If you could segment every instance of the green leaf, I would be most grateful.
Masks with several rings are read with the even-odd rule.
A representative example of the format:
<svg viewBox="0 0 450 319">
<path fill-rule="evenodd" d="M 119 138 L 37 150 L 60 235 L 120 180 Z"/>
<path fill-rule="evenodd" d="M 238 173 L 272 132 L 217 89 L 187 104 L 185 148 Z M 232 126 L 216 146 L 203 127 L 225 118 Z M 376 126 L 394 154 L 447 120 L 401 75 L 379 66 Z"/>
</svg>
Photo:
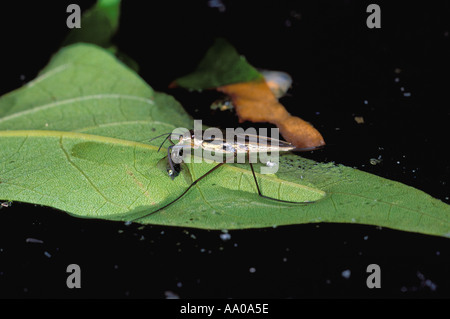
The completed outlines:
<svg viewBox="0 0 450 319">
<path fill-rule="evenodd" d="M 119 25 L 121 0 L 98 0 L 94 6 L 85 12 L 81 18 L 81 28 L 72 29 L 68 34 L 62 45 L 65 46 L 77 43 L 88 43 L 100 46 L 108 50 L 134 71 L 139 73 L 139 67 L 138 63 L 126 54 L 118 49 L 112 42 L 112 38 L 117 32 Z"/>
<path fill-rule="evenodd" d="M 184 179 L 178 178 L 172 181 L 165 172 L 157 167 L 158 162 L 165 153 L 158 153 L 156 147 L 141 143 L 86 134 L 55 131 L 0 131 L 0 138 L 2 143 L 0 191 L 3 197 L 14 200 L 41 204 L 61 209 L 80 217 L 101 218 L 116 220 L 129 220 L 146 215 L 168 201 L 174 198 L 188 186 Z M 207 228 L 234 228 L 251 227 L 255 224 L 252 219 L 259 216 L 263 223 L 273 224 L 278 218 L 272 212 L 281 206 L 270 201 L 262 201 L 257 194 L 251 171 L 231 166 L 222 167 L 222 173 L 208 178 L 202 186 L 193 190 L 180 203 L 169 208 L 160 214 L 156 214 L 141 221 L 146 223 Z M 280 180 L 273 176 L 260 176 L 261 186 L 268 190 L 275 190 L 283 197 L 289 200 L 316 200 L 325 195 L 322 191 L 309 187 Z M 217 163 L 199 165 L 195 164 L 188 165 L 193 178 L 200 176 Z M 243 219 L 241 213 L 248 216 Z"/>
<path fill-rule="evenodd" d="M 21 129 L 42 130 L 62 130 L 66 131 L 81 130 L 93 127 L 126 123 L 155 121 L 164 123 L 171 128 L 160 133 L 171 132 L 174 127 L 188 127 L 192 126 L 192 120 L 174 98 L 165 94 L 155 92 L 137 75 L 121 63 L 112 55 L 96 46 L 88 44 L 76 44 L 61 49 L 53 58 L 47 67 L 40 73 L 38 77 L 21 88 L 3 96 L 0 100 L 0 130 Z M 148 131 L 147 140 L 158 132 Z"/>
<path fill-rule="evenodd" d="M 76 44 L 59 51 L 37 78 L 23 87 L 0 98 L 0 200 L 14 200 L 50 206 L 80 217 L 125 221 L 144 216 L 168 203 L 184 191 L 189 186 L 184 178 L 178 177 L 173 181 L 158 164 L 165 155 L 165 150 L 157 152 L 160 140 L 147 144 L 148 139 L 179 127 L 192 128 L 192 120 L 172 97 L 152 90 L 145 82 L 108 52 L 94 45 Z M 141 223 L 196 227 L 210 229 L 240 229 L 317 222 L 338 222 L 368 224 L 403 230 L 450 237 L 450 206 L 414 188 L 350 168 L 330 163 L 317 163 L 292 154 L 280 157 L 280 168 L 276 175 L 257 175 L 262 192 L 268 196 L 294 201 L 319 201 L 306 205 L 294 205 L 276 202 L 258 197 L 251 172 L 245 164 L 226 164 L 194 186 L 181 200 L 156 214 L 140 219 Z M 187 165 L 193 179 L 200 177 L 216 164 L 192 163 Z"/>
<path fill-rule="evenodd" d="M 81 19 L 81 28 L 75 28 L 70 31 L 63 43 L 64 46 L 80 42 L 95 44 L 102 47 L 107 48 L 111 46 L 111 39 L 118 29 L 120 14 L 120 0 L 98 0 L 95 5 L 84 13 Z"/>
<path fill-rule="evenodd" d="M 259 80 L 263 80 L 263 76 L 252 66 L 246 61 L 245 57 L 241 56 L 229 42 L 222 38 L 218 38 L 210 48 L 193 73 L 186 75 L 175 80 L 176 84 L 181 87 L 194 90 L 200 90 L 212 88 L 234 83 L 245 82 Z"/>
<path fill-rule="evenodd" d="M 280 169 L 276 176 L 285 180 L 294 181 L 301 178 L 306 183 L 312 183 L 327 194 L 326 198 L 318 203 L 301 208 L 306 215 L 303 222 L 322 222 L 353 223 L 373 225 L 413 232 L 450 237 L 450 206 L 424 192 L 404 184 L 348 167 L 331 163 L 319 163 L 290 154 L 282 157 Z"/>
</svg>

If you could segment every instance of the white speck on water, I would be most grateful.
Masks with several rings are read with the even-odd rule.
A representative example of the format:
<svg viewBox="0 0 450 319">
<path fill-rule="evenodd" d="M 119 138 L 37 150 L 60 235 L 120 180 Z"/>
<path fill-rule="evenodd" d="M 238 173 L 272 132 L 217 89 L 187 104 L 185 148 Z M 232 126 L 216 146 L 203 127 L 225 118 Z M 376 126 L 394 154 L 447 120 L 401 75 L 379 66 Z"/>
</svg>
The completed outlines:
<svg viewBox="0 0 450 319">
<path fill-rule="evenodd" d="M 369 236 L 367 234 L 365 237 L 364 235 L 364 240 L 367 240 Z"/>
<path fill-rule="evenodd" d="M 424 284 L 432 291 L 435 291 L 437 287 L 436 284 L 431 281 L 432 280 L 427 279 Z"/>
<path fill-rule="evenodd" d="M 407 287 L 403 286 L 400 288 L 401 293 L 402 292 L 407 292 L 408 291 Z"/>
<path fill-rule="evenodd" d="M 326 280 L 325 281 L 326 284 L 331 284 L 331 280 L 328 279 Z"/>
<path fill-rule="evenodd" d="M 43 241 L 38 239 L 32 238 L 26 238 L 26 243 L 33 243 L 40 244 L 44 243 Z"/>
<path fill-rule="evenodd" d="M 256 271 L 257 270 L 253 267 L 249 268 L 249 270 L 250 273 L 255 273 Z"/>
<path fill-rule="evenodd" d="M 404 87 L 400 87 L 400 91 L 403 92 L 404 91 Z"/>
<path fill-rule="evenodd" d="M 364 104 L 367 105 L 368 104 L 368 100 L 364 100 Z"/>
<path fill-rule="evenodd" d="M 51 254 L 46 251 L 45 250 L 44 254 L 46 257 L 51 258 Z"/>
<path fill-rule="evenodd" d="M 382 162 L 382 161 L 379 157 L 378 159 L 376 158 L 371 158 L 369 161 L 371 165 L 376 165 Z"/>
<path fill-rule="evenodd" d="M 208 6 L 212 8 L 215 8 L 219 10 L 219 12 L 224 12 L 226 11 L 226 7 L 222 1 L 220 0 L 208 0 Z"/>
<path fill-rule="evenodd" d="M 205 252 L 205 250 L 206 249 L 202 248 L 201 247 L 200 252 L 204 253 L 202 252 Z"/>
<path fill-rule="evenodd" d="M 400 164 L 400 161 L 395 162 L 398 164 Z"/>
<path fill-rule="evenodd" d="M 123 224 L 126 226 L 128 226 L 132 224 L 132 221 L 127 221 Z"/>
<path fill-rule="evenodd" d="M 238 244 L 236 243 L 234 243 L 234 247 L 238 247 Z"/>
<path fill-rule="evenodd" d="M 181 288 L 182 286 L 182 282 L 178 282 L 177 285 L 178 288 Z"/>
<path fill-rule="evenodd" d="M 164 235 L 164 231 L 160 231 L 162 232 L 159 234 Z"/>
<path fill-rule="evenodd" d="M 224 241 L 226 241 L 230 239 L 231 239 L 231 235 L 228 233 L 222 233 L 224 234 L 220 234 L 220 238 Z"/>
<path fill-rule="evenodd" d="M 403 95 L 406 97 L 410 97 L 411 95 L 411 93 L 409 92 L 405 92 Z"/>
<path fill-rule="evenodd" d="M 19 78 L 20 78 L 21 81 L 24 81 L 26 78 L 26 76 L 22 74 L 21 74 Z"/>
<path fill-rule="evenodd" d="M 266 164 L 267 167 L 273 167 L 277 165 L 277 163 L 271 161 L 267 161 Z"/>
<path fill-rule="evenodd" d="M 440 251 L 436 251 L 436 255 L 439 256 L 440 255 Z"/>
<path fill-rule="evenodd" d="M 426 279 L 424 275 L 420 272 L 418 270 L 417 275 L 417 276 L 421 282 L 421 286 L 424 287 L 428 287 L 431 291 L 435 291 L 437 287 L 435 283 L 433 283 L 430 279 Z"/>
<path fill-rule="evenodd" d="M 285 256 L 283 259 L 283 262 L 287 262 L 287 258 Z"/>
<path fill-rule="evenodd" d="M 398 83 L 400 79 L 397 77 L 393 79 L 395 80 L 394 81 L 397 83 Z"/>
<path fill-rule="evenodd" d="M 168 299 L 180 299 L 180 297 L 175 293 L 171 291 L 165 291 L 165 298 Z"/>
<path fill-rule="evenodd" d="M 347 269 L 347 270 L 342 271 L 341 275 L 342 275 L 343 278 L 348 279 L 349 279 L 351 275 L 351 271 Z"/>
</svg>

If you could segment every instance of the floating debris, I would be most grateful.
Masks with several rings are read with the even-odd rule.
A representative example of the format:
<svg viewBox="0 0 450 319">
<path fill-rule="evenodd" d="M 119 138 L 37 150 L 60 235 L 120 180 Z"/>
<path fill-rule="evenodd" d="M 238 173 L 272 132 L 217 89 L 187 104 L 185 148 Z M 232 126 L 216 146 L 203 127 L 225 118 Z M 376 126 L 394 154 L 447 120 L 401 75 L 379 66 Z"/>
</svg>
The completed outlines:
<svg viewBox="0 0 450 319">
<path fill-rule="evenodd" d="M 347 269 L 347 270 L 342 271 L 341 275 L 342 275 L 343 278 L 348 279 L 349 279 L 351 275 L 351 271 Z"/>
<path fill-rule="evenodd" d="M 165 291 L 164 294 L 165 294 L 165 298 L 168 299 L 180 299 L 179 295 L 178 295 L 175 293 L 171 291 Z"/>
<path fill-rule="evenodd" d="M 275 96 L 276 98 L 280 98 L 284 96 L 292 85 L 292 78 L 288 73 L 280 71 L 260 70 L 258 71 L 262 74 L 264 78 L 266 83 Z"/>
<path fill-rule="evenodd" d="M 45 243 L 41 240 L 33 238 L 26 238 L 26 243 L 31 243 L 42 244 Z"/>
<path fill-rule="evenodd" d="M 230 240 L 231 239 L 231 235 L 228 233 L 222 233 L 224 234 L 220 234 L 220 238 L 224 241 Z"/>
<path fill-rule="evenodd" d="M 6 202 L 1 202 L 0 205 L 0 209 L 4 208 L 11 207 L 12 203 L 13 202 L 10 201 Z"/>
<path fill-rule="evenodd" d="M 226 97 L 219 99 L 212 103 L 213 104 L 209 107 L 213 110 L 215 110 L 219 109 L 220 111 L 233 110 L 234 108 L 234 106 L 231 98 L 229 97 Z"/>
<path fill-rule="evenodd" d="M 359 124 L 364 124 L 364 117 L 360 116 L 355 116 L 355 122 Z"/>
<path fill-rule="evenodd" d="M 435 291 L 437 287 L 438 286 L 429 279 L 426 279 L 424 275 L 420 272 L 418 270 L 417 275 L 417 276 L 421 282 L 421 287 L 428 287 L 431 291 Z"/>
<path fill-rule="evenodd" d="M 222 13 L 226 11 L 226 7 L 222 1 L 220 0 L 208 0 L 208 6 L 211 8 L 215 8 L 217 9 Z"/>
<path fill-rule="evenodd" d="M 370 164 L 372 165 L 376 165 L 381 163 L 382 161 L 382 159 L 380 158 L 371 158 L 370 160 Z"/>
</svg>

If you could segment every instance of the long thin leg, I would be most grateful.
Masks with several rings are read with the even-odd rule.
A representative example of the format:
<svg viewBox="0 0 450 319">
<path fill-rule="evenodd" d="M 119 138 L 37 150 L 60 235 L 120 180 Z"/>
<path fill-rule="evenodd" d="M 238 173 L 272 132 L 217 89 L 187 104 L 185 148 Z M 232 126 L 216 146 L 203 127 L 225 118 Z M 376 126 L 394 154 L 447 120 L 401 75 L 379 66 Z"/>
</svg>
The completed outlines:
<svg viewBox="0 0 450 319">
<path fill-rule="evenodd" d="M 270 197 L 263 195 L 260 190 L 257 180 L 252 163 L 251 163 L 249 159 L 249 164 L 251 168 L 255 183 L 257 187 L 258 195 L 261 197 L 280 202 L 294 204 L 305 204 L 314 203 L 314 201 L 296 202 L 283 200 Z"/>
<path fill-rule="evenodd" d="M 156 213 L 166 208 L 174 203 L 184 196 L 189 190 L 201 180 L 208 175 L 226 163 L 226 161 L 220 163 L 214 167 L 206 173 L 197 179 L 180 195 L 175 199 L 169 203 L 158 209 L 152 212 L 141 217 L 139 217 L 133 220 L 134 221 L 147 217 Z"/>
<path fill-rule="evenodd" d="M 166 141 L 166 140 L 170 140 L 169 141 L 173 146 L 174 144 L 169 137 L 171 137 L 171 132 L 163 141 L 158 149 L 158 153 Z"/>
</svg>

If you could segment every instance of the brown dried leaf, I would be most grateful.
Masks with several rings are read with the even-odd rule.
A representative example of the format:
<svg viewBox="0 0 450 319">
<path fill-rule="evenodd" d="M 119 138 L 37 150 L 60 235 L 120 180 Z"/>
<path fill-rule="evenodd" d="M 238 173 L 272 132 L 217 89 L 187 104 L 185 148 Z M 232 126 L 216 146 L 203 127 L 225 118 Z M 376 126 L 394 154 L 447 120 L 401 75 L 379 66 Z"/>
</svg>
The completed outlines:
<svg viewBox="0 0 450 319">
<path fill-rule="evenodd" d="M 231 97 L 237 113 L 240 122 L 248 121 L 255 122 L 268 122 L 277 126 L 280 130 L 280 132 L 284 139 L 299 148 L 319 147 L 325 145 L 324 139 L 321 135 L 312 125 L 298 117 L 294 116 L 287 112 L 284 106 L 280 104 L 264 80 L 249 82 L 239 83 L 218 87 L 217 90 L 226 94 Z"/>
</svg>

